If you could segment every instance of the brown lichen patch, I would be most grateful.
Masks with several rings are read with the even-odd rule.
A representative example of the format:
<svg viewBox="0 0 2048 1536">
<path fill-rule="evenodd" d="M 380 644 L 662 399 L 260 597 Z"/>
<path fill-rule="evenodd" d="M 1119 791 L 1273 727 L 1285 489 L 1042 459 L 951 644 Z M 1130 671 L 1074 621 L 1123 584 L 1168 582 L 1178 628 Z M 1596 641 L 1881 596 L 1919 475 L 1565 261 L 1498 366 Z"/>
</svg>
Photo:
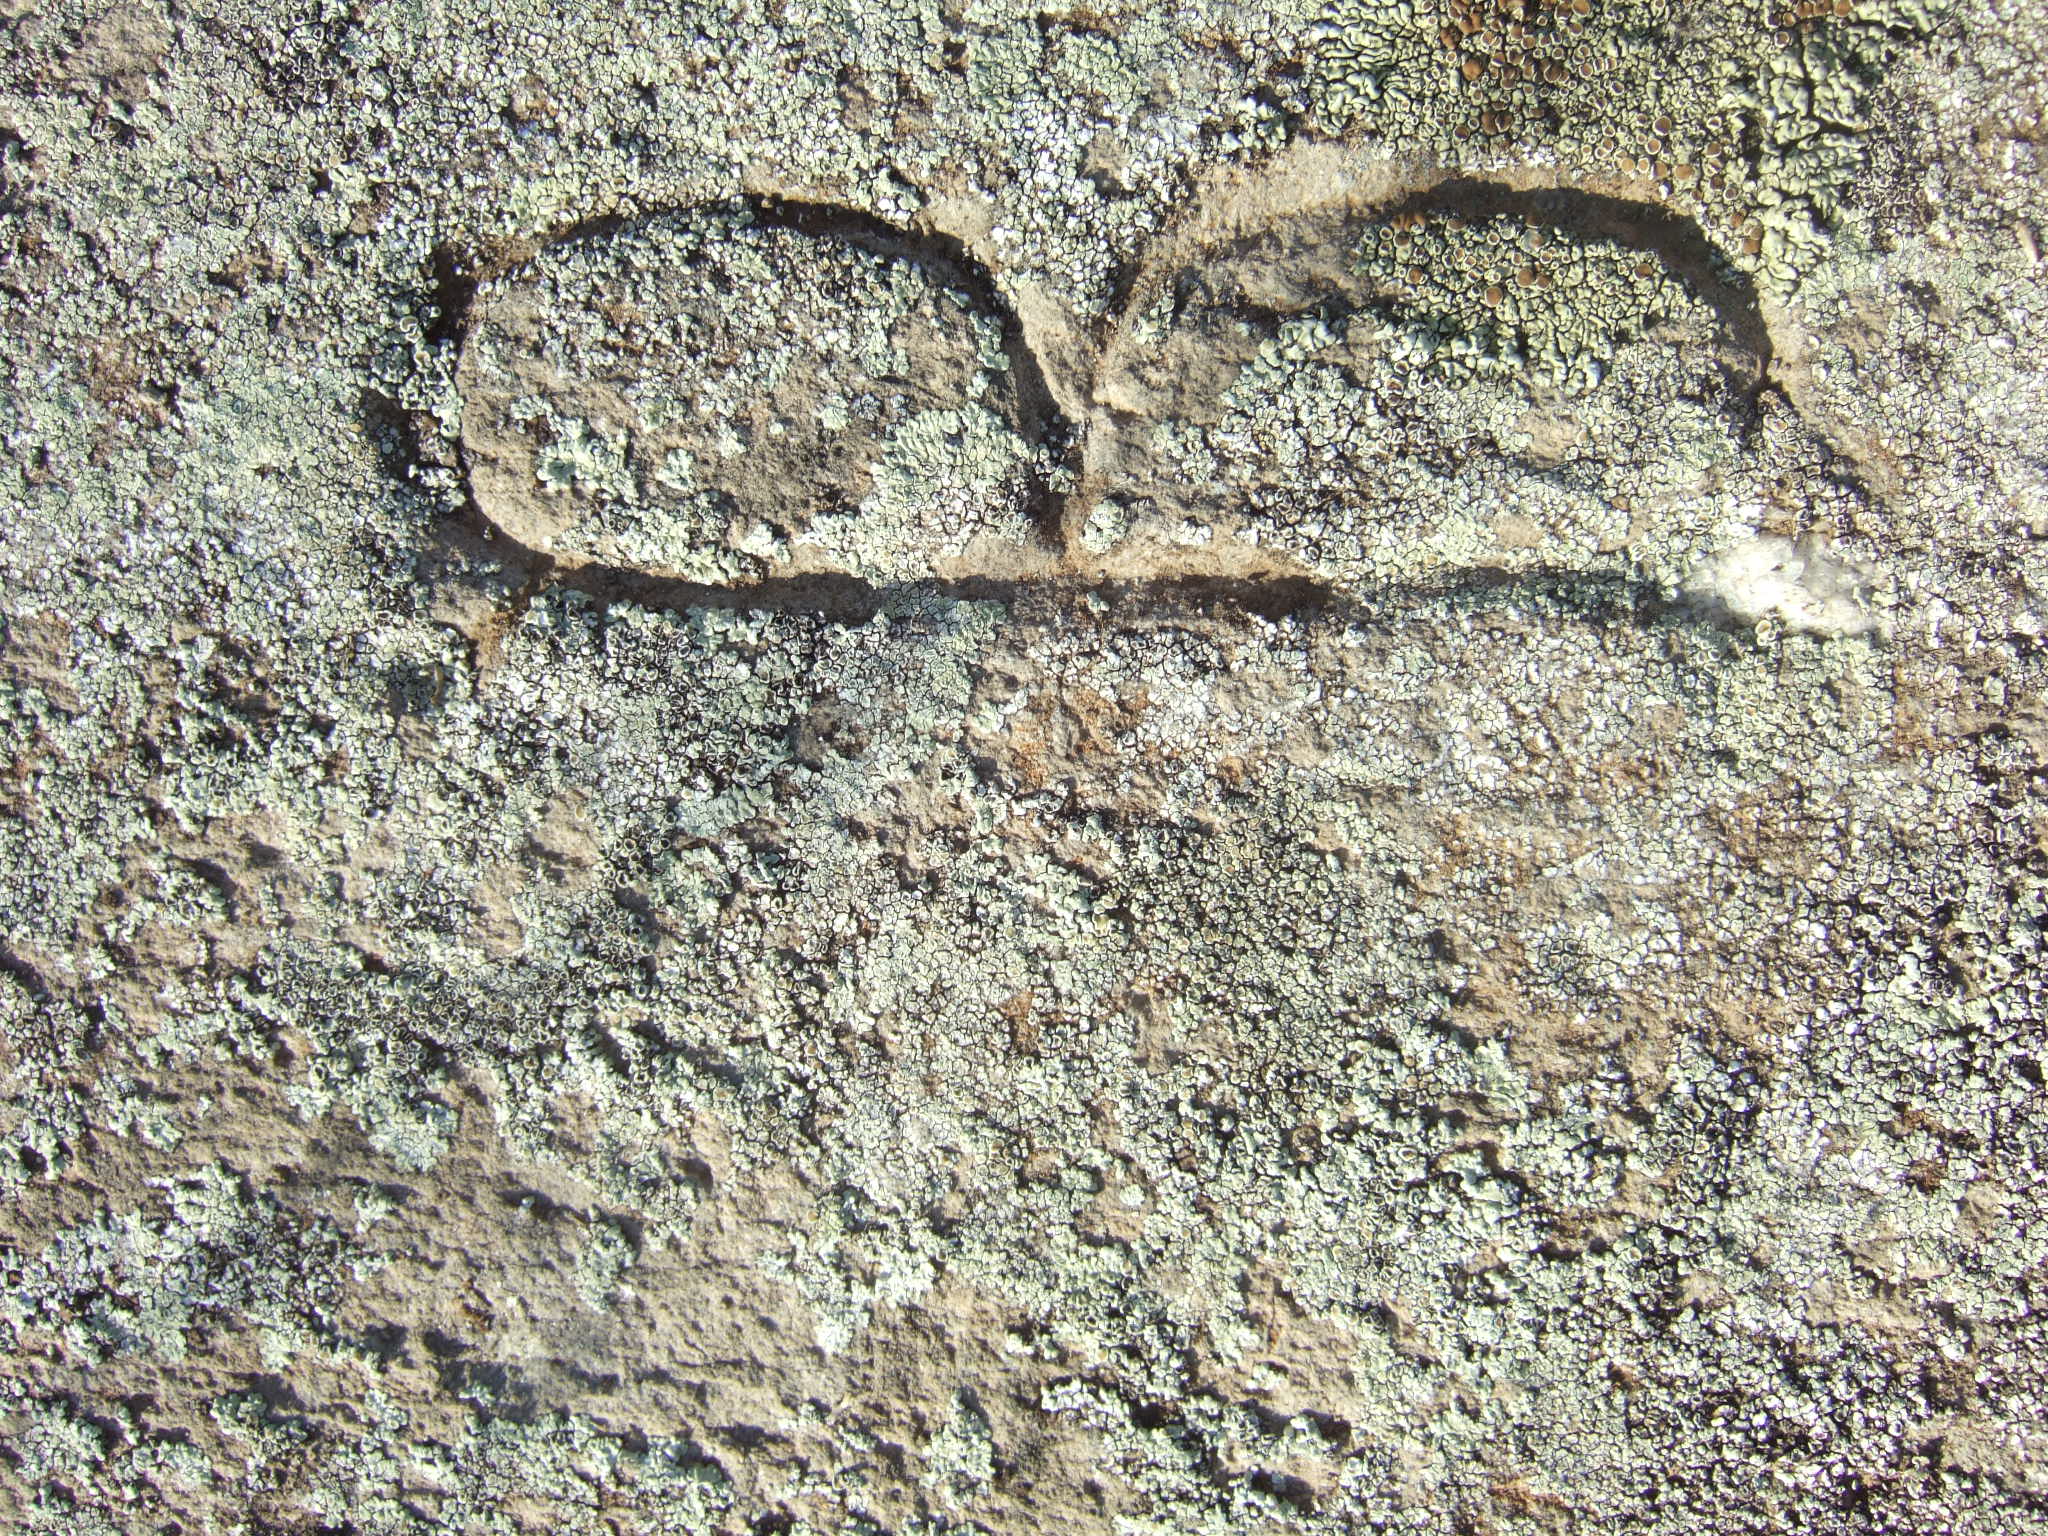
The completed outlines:
<svg viewBox="0 0 2048 1536">
<path fill-rule="evenodd" d="M 174 40 L 170 25 L 155 0 L 124 0 L 84 27 L 77 47 L 65 58 L 63 69 L 72 86 L 101 91 L 117 101 L 131 106 L 145 97 L 151 83 L 161 72 Z"/>
<path fill-rule="evenodd" d="M 1026 794 L 1062 787 L 1084 809 L 1144 816 L 1157 810 L 1167 796 L 1166 782 L 1175 766 L 1170 753 L 1141 735 L 1151 701 L 1143 687 L 1113 696 L 1085 684 L 1063 683 L 1027 663 L 1014 666 L 992 661 L 986 667 L 977 689 L 980 700 L 1004 700 L 1001 725 L 991 731 L 976 730 L 973 741 L 1007 783 Z M 1008 707 L 1022 694 L 1022 707 Z"/>
<path fill-rule="evenodd" d="M 0 674 L 19 685 L 40 690 L 58 710 L 74 714 L 81 706 L 71 666 L 71 621 L 58 613 L 42 612 L 9 617 L 0 633 Z"/>
</svg>

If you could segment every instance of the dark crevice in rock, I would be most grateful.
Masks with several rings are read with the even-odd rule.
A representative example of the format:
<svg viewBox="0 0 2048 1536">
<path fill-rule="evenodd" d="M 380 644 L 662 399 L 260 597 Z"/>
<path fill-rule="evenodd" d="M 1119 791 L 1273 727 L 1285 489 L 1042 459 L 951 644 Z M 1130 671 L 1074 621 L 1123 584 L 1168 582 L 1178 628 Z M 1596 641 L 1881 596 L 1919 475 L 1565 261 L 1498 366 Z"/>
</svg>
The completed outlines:
<svg viewBox="0 0 2048 1536">
<path fill-rule="evenodd" d="M 415 490 L 414 469 L 426 463 L 426 452 L 417 421 L 395 398 L 375 387 L 365 387 L 358 394 L 358 413 L 381 469 L 396 483 Z"/>
<path fill-rule="evenodd" d="M 425 328 L 426 340 L 438 344 L 459 344 L 465 336 L 471 312 L 482 278 L 478 263 L 471 254 L 452 242 L 442 242 L 429 253 L 428 263 L 434 316 Z"/>
</svg>

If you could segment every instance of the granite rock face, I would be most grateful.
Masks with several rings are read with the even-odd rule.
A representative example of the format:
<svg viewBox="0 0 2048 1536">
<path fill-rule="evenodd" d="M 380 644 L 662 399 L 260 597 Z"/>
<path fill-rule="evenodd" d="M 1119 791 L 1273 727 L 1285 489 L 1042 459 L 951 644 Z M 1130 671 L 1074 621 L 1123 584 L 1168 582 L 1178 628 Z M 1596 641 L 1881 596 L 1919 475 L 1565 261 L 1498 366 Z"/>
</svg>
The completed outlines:
<svg viewBox="0 0 2048 1536">
<path fill-rule="evenodd" d="M 1046 9 L 963 4 L 0 0 L 0 1523 L 21 1532 L 396 1536 L 418 1533 L 2034 1532 L 2048 1517 L 2048 18 L 2033 0 L 1346 0 Z"/>
</svg>

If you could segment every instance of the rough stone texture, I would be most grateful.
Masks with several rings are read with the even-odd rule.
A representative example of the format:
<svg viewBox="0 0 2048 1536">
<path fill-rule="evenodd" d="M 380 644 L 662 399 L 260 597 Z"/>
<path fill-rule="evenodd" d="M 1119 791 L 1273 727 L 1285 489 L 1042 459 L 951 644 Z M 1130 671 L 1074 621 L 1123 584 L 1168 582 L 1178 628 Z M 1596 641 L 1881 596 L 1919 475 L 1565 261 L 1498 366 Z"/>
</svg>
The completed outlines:
<svg viewBox="0 0 2048 1536">
<path fill-rule="evenodd" d="M 2030 0 L 1349 0 L 1063 8 L 838 0 L 386 0 L 0 0 L 0 1524 L 41 1533 L 1236 1532 L 2033 1532 L 2048 1524 L 2048 118 L 2048 16 Z"/>
</svg>

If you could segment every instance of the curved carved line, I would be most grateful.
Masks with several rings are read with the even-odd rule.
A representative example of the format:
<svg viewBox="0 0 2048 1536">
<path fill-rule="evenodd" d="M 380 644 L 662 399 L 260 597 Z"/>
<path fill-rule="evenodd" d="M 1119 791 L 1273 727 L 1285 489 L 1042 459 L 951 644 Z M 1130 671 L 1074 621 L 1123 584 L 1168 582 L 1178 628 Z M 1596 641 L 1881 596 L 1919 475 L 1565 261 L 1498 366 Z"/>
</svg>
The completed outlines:
<svg viewBox="0 0 2048 1536">
<path fill-rule="evenodd" d="M 1155 300 L 1163 284 L 1198 260 L 1243 257 L 1289 225 L 1322 215 L 1381 221 L 1408 212 L 1451 214 L 1474 220 L 1516 215 L 1547 223 L 1579 237 L 1609 241 L 1654 256 L 1706 302 L 1735 343 L 1756 360 L 1752 390 L 1767 377 L 1778 349 L 1755 285 L 1695 221 L 1663 203 L 1600 190 L 1593 185 L 1546 176 L 1510 181 L 1434 167 L 1404 173 L 1392 166 L 1375 166 L 1377 178 L 1335 178 L 1335 189 L 1275 207 L 1255 205 L 1256 218 L 1231 218 L 1228 198 L 1221 209 L 1197 203 L 1182 229 L 1161 242 L 1122 286 L 1122 301 L 1099 353 L 1098 382 L 1127 342 L 1130 322 Z"/>
<path fill-rule="evenodd" d="M 1343 590 L 1300 569 L 1277 568 L 1234 575 L 1183 572 L 939 578 L 890 583 L 821 572 L 722 585 L 535 550 L 499 527 L 475 497 L 465 445 L 456 446 L 468 527 L 524 574 L 508 623 L 549 585 L 568 586 L 601 603 L 624 601 L 666 610 L 806 611 L 861 621 L 923 598 L 993 601 L 1016 607 L 1058 607 L 1090 597 L 1137 604 L 1165 623 L 1222 610 L 1273 617 L 1314 611 L 1363 622 L 1444 597 L 1534 588 L 1610 592 L 1643 616 L 1675 610 L 1663 595 L 1629 574 L 1544 568 L 1514 572 L 1482 567 L 1370 589 Z M 1120 302 L 1097 337 L 1090 386 L 1099 385 L 1128 341 L 1129 324 L 1170 276 L 1201 260 L 1247 253 L 1290 223 L 1322 214 L 1378 219 L 1409 211 L 1456 213 L 1472 219 L 1518 214 L 1655 255 L 1710 305 L 1735 344 L 1757 361 L 1751 396 L 1767 385 L 1779 349 L 1757 293 L 1696 222 L 1661 204 L 1536 176 L 1519 184 L 1438 170 L 1404 173 L 1394 165 L 1352 162 L 1341 174 L 1316 177 L 1315 195 L 1275 208 L 1269 195 L 1256 199 L 1258 218 L 1232 218 L 1229 198 L 1195 202 L 1179 232 L 1163 237 L 1119 289 Z M 845 243 L 918 265 L 943 284 L 965 292 L 1002 326 L 1006 357 L 1017 380 L 1019 413 L 1034 443 L 1051 444 L 1073 461 L 1087 442 L 1061 412 L 1017 314 L 993 274 L 956 235 L 909 229 L 837 204 L 752 192 L 720 202 L 750 209 L 757 223 Z M 484 285 L 513 274 L 546 250 L 719 202 L 582 218 L 534 240 L 504 241 L 473 254 L 446 243 L 435 248 L 429 264 L 439 315 L 427 331 L 431 338 L 465 346 Z M 1084 471 L 1079 488 L 1064 496 L 1042 487 L 1036 520 L 1043 535 L 1063 557 L 1066 511 L 1101 491 Z M 1265 193 L 1273 184 L 1262 176 L 1250 179 Z"/>
<path fill-rule="evenodd" d="M 536 239 L 502 242 L 472 257 L 447 244 L 435 247 L 429 261 L 439 316 L 428 328 L 428 339 L 451 343 L 458 355 L 465 348 L 487 286 L 517 274 L 546 251 L 642 227 L 659 220 L 695 212 L 746 209 L 756 225 L 835 242 L 919 267 L 940 285 L 963 292 L 1001 327 L 1005 358 L 1015 379 L 1021 435 L 1035 448 L 1049 446 L 1065 460 L 1078 452 L 1078 434 L 1057 408 L 1040 363 L 1026 339 L 1021 321 L 991 272 L 970 253 L 961 239 L 942 232 L 899 228 L 875 216 L 846 207 L 773 194 L 743 193 L 730 198 L 634 212 L 601 214 L 567 223 Z M 1040 483 L 1027 515 L 1043 542 L 1057 548 L 1061 498 Z M 466 444 L 458 443 L 459 467 L 473 514 L 486 525 L 497 526 L 475 501 Z"/>
<path fill-rule="evenodd" d="M 1830 428 L 1806 402 L 1796 371 L 1803 348 L 1782 307 L 1768 301 L 1700 222 L 1655 195 L 1649 183 L 1633 177 L 1561 175 L 1554 167 L 1525 165 L 1482 173 L 1423 163 L 1375 159 L 1354 139 L 1309 139 L 1281 149 L 1249 167 L 1232 165 L 1213 174 L 1188 199 L 1184 212 L 1117 281 L 1112 309 L 1103 319 L 1089 392 L 1096 395 L 1128 342 L 1129 325 L 1156 299 L 1162 282 L 1205 257 L 1243 254 L 1296 221 L 1326 214 L 1378 220 L 1405 211 L 1456 213 L 1472 219 L 1503 213 L 1532 214 L 1569 231 L 1614 241 L 1656 256 L 1712 309 L 1728 337 L 1755 362 L 1736 386 L 1752 410 L 1768 390 L 1776 393 L 1846 471 L 1845 478 L 1860 492 L 1882 502 L 1889 473 Z M 1081 494 L 1103 492 L 1084 471 Z"/>
<path fill-rule="evenodd" d="M 1541 221 L 1583 238 L 1602 239 L 1655 256 L 1712 310 L 1729 336 L 1756 361 L 1753 389 L 1767 377 L 1777 354 L 1754 281 L 1737 269 L 1698 222 L 1661 203 L 1641 201 L 1564 185 L 1529 190 L 1463 175 L 1421 190 L 1383 211 L 1382 217 L 1412 211 L 1457 215 L 1472 220 L 1510 216 Z"/>
</svg>

